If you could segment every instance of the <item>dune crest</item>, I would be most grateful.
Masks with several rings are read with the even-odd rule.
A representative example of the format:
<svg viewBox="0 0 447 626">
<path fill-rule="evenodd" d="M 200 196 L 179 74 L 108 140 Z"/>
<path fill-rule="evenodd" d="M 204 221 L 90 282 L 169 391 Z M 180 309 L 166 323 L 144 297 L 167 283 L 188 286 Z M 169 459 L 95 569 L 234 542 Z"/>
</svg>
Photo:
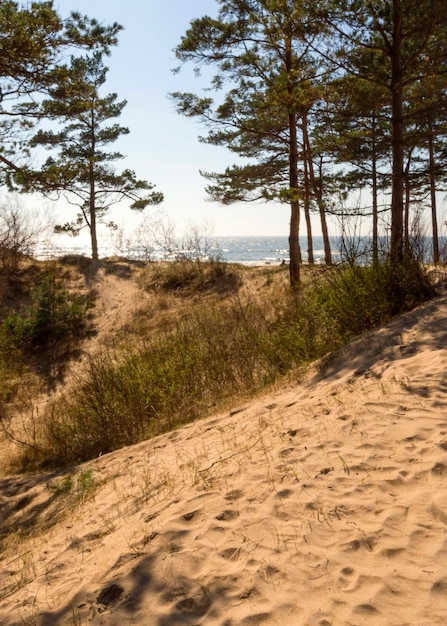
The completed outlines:
<svg viewBox="0 0 447 626">
<path fill-rule="evenodd" d="M 320 626 L 360 625 L 445 625 L 447 605 L 447 296 L 442 296 L 341 350 L 305 381 L 257 399 L 227 413 L 214 416 L 146 442 L 105 455 L 76 469 L 93 475 L 99 485 L 93 498 L 81 501 L 71 515 L 42 535 L 22 543 L 15 553 L 7 552 L 0 559 L 0 623 L 4 626 L 26 623 L 44 626 L 78 624 L 173 626 L 180 624 L 211 626 L 267 625 Z M 30 478 L 16 483 L 1 480 L 10 505 L 24 498 L 39 503 L 46 485 Z"/>
</svg>

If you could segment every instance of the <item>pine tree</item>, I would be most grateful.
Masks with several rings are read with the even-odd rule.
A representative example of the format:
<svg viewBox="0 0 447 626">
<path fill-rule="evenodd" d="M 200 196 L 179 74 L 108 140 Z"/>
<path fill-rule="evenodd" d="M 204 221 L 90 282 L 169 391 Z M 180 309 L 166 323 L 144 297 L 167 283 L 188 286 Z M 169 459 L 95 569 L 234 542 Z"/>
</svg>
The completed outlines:
<svg viewBox="0 0 447 626">
<path fill-rule="evenodd" d="M 25 7 L 12 0 L 1 0 L 0 5 L 0 184 L 8 184 L 12 187 L 16 186 L 15 174 L 20 171 L 27 158 L 27 134 L 42 114 L 36 97 L 37 93 L 43 93 L 61 78 L 60 65 L 68 50 L 81 49 L 108 51 L 117 41 L 116 36 L 121 28 L 116 22 L 110 26 L 102 26 L 96 21 L 74 11 L 67 20 L 63 20 L 54 8 L 52 1 L 27 3 Z"/>
<path fill-rule="evenodd" d="M 316 26 L 307 20 L 306 3 L 287 0 L 252 1 L 246 0 L 219 0 L 220 10 L 217 20 L 206 17 L 194 21 L 175 52 L 182 62 L 191 61 L 199 68 L 203 65 L 214 66 L 217 71 L 211 82 L 213 90 L 217 92 L 227 89 L 223 103 L 189 94 L 173 94 L 181 113 L 197 117 L 211 129 L 205 141 L 226 146 L 241 156 L 252 158 L 256 162 L 244 167 L 229 168 L 223 178 L 215 178 L 219 185 L 223 184 L 222 195 L 227 201 L 241 193 L 244 186 L 248 194 L 269 199 L 279 196 L 290 203 L 291 214 L 289 234 L 290 268 L 291 287 L 299 286 L 301 255 L 298 238 L 300 223 L 300 201 L 304 196 L 300 179 L 299 161 L 303 154 L 299 141 L 297 125 L 305 107 L 303 85 L 316 74 L 303 40 L 305 32 L 311 33 Z M 211 193 L 220 193 L 215 186 Z"/>
<path fill-rule="evenodd" d="M 412 149 L 410 133 L 411 120 L 407 115 L 407 103 L 415 84 L 425 84 L 429 88 L 431 74 L 445 75 L 447 58 L 445 43 L 447 16 L 447 6 L 444 0 L 434 0 L 424 4 L 417 0 L 383 0 L 379 2 L 366 2 L 358 0 L 333 1 L 328 0 L 317 4 L 318 17 L 328 25 L 328 31 L 333 33 L 332 41 L 328 36 L 322 51 L 336 72 L 363 78 L 388 90 L 390 99 L 391 217 L 390 259 L 398 265 L 404 260 L 406 244 L 404 233 L 404 215 L 407 174 L 405 164 L 405 147 Z M 375 62 L 368 62 L 368 54 Z"/>
<path fill-rule="evenodd" d="M 388 92 L 385 88 L 351 74 L 326 80 L 324 96 L 321 100 L 315 127 L 315 142 L 319 147 L 336 165 L 336 184 L 342 197 L 366 187 L 371 190 L 371 207 L 355 207 L 350 211 L 356 216 L 368 214 L 372 216 L 372 251 L 373 261 L 377 263 L 379 256 L 379 194 L 389 188 L 389 179 L 390 127 L 389 123 L 390 101 Z"/>
<path fill-rule="evenodd" d="M 84 227 L 88 227 L 90 235 L 92 258 L 98 259 L 97 223 L 103 222 L 111 206 L 124 200 L 130 201 L 130 209 L 141 210 L 151 204 L 159 204 L 163 198 L 162 193 L 153 191 L 154 185 L 144 180 L 137 179 L 135 172 L 126 169 L 117 174 L 112 166 L 123 157 L 118 151 L 106 151 L 107 147 L 115 142 L 120 136 L 130 131 L 116 123 L 108 124 L 120 115 L 127 101 L 117 101 L 117 93 L 101 96 L 100 91 L 105 82 L 108 69 L 103 64 L 102 53 L 98 51 L 88 57 L 72 57 L 70 65 L 60 69 L 66 79 L 48 91 L 50 98 L 43 102 L 42 109 L 45 118 L 58 124 L 58 130 L 40 130 L 31 141 L 31 146 L 43 146 L 56 152 L 48 158 L 39 171 L 28 172 L 22 179 L 31 188 L 38 189 L 52 196 L 64 195 L 70 204 L 77 206 L 79 210 L 76 220 L 67 222 L 57 227 L 55 232 L 68 232 L 76 236 Z"/>
</svg>

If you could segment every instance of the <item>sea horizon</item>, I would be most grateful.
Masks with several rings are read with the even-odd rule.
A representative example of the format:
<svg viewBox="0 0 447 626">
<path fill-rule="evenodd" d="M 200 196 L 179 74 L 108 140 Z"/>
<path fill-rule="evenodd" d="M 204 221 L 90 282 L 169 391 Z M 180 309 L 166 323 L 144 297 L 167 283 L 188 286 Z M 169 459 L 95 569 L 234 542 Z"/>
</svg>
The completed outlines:
<svg viewBox="0 0 447 626">
<path fill-rule="evenodd" d="M 248 265 L 276 265 L 290 262 L 288 236 L 253 236 L 236 235 L 232 236 L 210 236 L 189 249 L 183 245 L 169 252 L 148 242 L 137 242 L 131 241 L 99 245 L 100 260 L 117 256 L 133 260 L 145 260 L 152 261 L 173 260 L 177 258 L 199 258 L 203 260 L 218 259 L 224 262 Z M 330 236 L 332 260 L 336 263 L 349 256 L 366 259 L 370 258 L 371 237 L 367 236 L 353 239 Z M 35 256 L 41 259 L 47 259 L 73 255 L 91 256 L 90 244 L 84 242 L 80 246 L 74 239 L 72 245 L 57 245 L 57 238 L 52 244 L 42 247 Z M 325 264 L 324 240 L 322 236 L 312 237 L 314 264 Z M 430 262 L 432 254 L 432 237 L 426 237 L 417 252 L 419 257 Z M 301 236 L 299 239 L 303 263 L 308 263 L 308 242 L 306 236 Z M 446 239 L 440 237 L 440 247 L 445 257 Z M 383 238 L 383 249 L 387 250 L 387 240 Z"/>
<path fill-rule="evenodd" d="M 201 243 L 197 254 L 202 258 L 215 258 L 225 262 L 249 265 L 263 265 L 289 263 L 288 236 L 260 236 L 229 235 L 225 236 L 211 236 Z M 194 256 L 197 251 L 181 248 L 169 254 L 161 248 L 150 244 L 130 242 L 125 245 L 108 244 L 99 246 L 99 255 L 101 259 L 119 256 L 135 260 L 172 260 L 176 254 L 188 256 Z M 52 244 L 41 248 L 36 256 L 43 259 L 55 258 L 71 255 L 91 256 L 90 245 L 83 242 L 80 246 L 75 240 L 69 245 L 57 245 L 57 239 Z M 313 243 L 314 263 L 325 263 L 323 240 L 322 236 L 314 236 Z M 300 241 L 303 261 L 307 262 L 308 258 L 307 247 L 307 236 L 301 236 Z M 339 255 L 339 238 L 331 236 L 331 244 L 332 252 L 337 258 Z"/>
</svg>

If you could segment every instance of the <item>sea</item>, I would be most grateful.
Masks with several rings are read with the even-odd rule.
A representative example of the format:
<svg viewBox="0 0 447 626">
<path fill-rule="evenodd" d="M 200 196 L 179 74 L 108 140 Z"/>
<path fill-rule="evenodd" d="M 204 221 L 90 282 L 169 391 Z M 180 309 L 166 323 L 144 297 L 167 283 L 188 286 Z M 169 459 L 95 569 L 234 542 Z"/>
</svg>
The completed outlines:
<svg viewBox="0 0 447 626">
<path fill-rule="evenodd" d="M 140 245 L 130 242 L 125 245 L 100 245 L 99 258 L 121 257 L 136 260 L 158 261 L 185 258 L 208 260 L 215 259 L 230 263 L 239 263 L 245 265 L 278 265 L 289 262 L 289 243 L 287 237 L 253 237 L 235 236 L 233 237 L 208 237 L 198 241 L 196 248 L 188 249 L 183 245 L 168 253 L 164 250 L 148 244 Z M 349 240 L 331 236 L 330 241 L 333 264 L 351 257 L 359 263 L 371 261 L 371 237 L 366 237 Z M 76 239 L 70 239 L 68 244 L 59 247 L 57 237 L 50 245 L 40 249 L 35 256 L 42 259 L 55 258 L 68 255 L 81 255 L 89 257 L 91 253 L 88 244 L 76 245 Z M 419 243 L 418 249 L 413 250 L 418 258 L 428 262 L 432 261 L 432 237 L 425 237 Z M 325 261 L 323 237 L 312 237 L 314 259 L 314 263 L 323 265 Z M 439 237 L 439 244 L 442 262 L 447 262 L 447 237 Z M 303 264 L 308 262 L 307 245 L 307 237 L 300 237 L 300 245 Z M 382 238 L 379 242 L 379 247 L 386 251 L 388 247 L 388 239 Z"/>
<path fill-rule="evenodd" d="M 247 265 L 263 265 L 287 263 L 289 260 L 288 237 L 266 237 L 223 237 L 215 238 L 215 242 L 216 250 L 220 250 L 222 260 L 229 262 L 239 263 Z M 322 237 L 313 237 L 313 245 L 314 259 L 315 263 L 324 263 L 324 250 Z M 302 253 L 303 261 L 307 262 L 307 238 L 303 236 L 300 240 L 300 246 Z M 337 246 L 339 242 L 334 240 L 331 244 L 334 254 L 338 255 L 338 250 Z"/>
<path fill-rule="evenodd" d="M 284 236 L 224 236 L 220 237 L 210 237 L 204 242 L 200 242 L 199 256 L 204 259 L 209 258 L 219 259 L 225 262 L 247 265 L 277 265 L 289 262 L 288 238 Z M 196 251 L 181 249 L 170 254 L 161 249 L 154 247 L 129 244 L 128 246 L 117 246 L 109 245 L 100 247 L 100 258 L 119 256 L 136 260 L 162 260 L 175 258 L 176 254 L 182 256 L 197 256 Z M 54 258 L 71 254 L 90 256 L 89 245 L 75 246 L 77 245 L 58 246 L 57 241 L 50 247 L 45 247 L 36 255 L 40 258 Z M 316 236 L 313 240 L 314 263 L 324 264 L 325 260 L 323 242 L 323 238 Z M 340 239 L 334 236 L 331 240 L 333 260 L 337 261 L 340 257 Z M 303 262 L 307 262 L 307 237 L 300 237 L 300 244 Z"/>
</svg>

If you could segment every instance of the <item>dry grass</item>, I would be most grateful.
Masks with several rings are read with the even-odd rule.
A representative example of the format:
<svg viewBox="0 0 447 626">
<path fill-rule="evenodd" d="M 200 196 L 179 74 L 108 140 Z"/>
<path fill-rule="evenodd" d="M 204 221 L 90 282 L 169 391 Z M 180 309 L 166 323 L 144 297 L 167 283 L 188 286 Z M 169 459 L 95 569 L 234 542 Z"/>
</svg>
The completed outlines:
<svg viewBox="0 0 447 626">
<path fill-rule="evenodd" d="M 96 290 L 98 297 L 96 320 L 98 328 L 103 314 L 114 320 L 116 304 L 109 299 L 113 290 L 122 292 L 121 303 L 128 311 L 122 323 L 103 327 L 94 343 L 84 339 L 82 364 L 73 370 L 69 381 L 62 379 L 55 386 L 45 408 L 37 414 L 31 397 L 24 419 L 20 406 L 10 411 L 11 399 L 3 399 L 2 420 L 9 438 L 22 445 L 22 468 L 50 465 L 64 466 L 94 457 L 173 429 L 205 415 L 240 398 L 255 394 L 285 375 L 341 346 L 349 338 L 386 321 L 394 314 L 412 306 L 430 295 L 430 284 L 422 274 L 420 280 L 412 268 L 398 285 L 405 297 L 398 303 L 389 285 L 395 278 L 388 268 L 309 269 L 304 275 L 304 285 L 299 295 L 289 292 L 287 267 L 246 268 L 216 262 L 200 263 L 189 261 L 162 264 L 132 263 L 118 259 L 97 263 L 66 259 L 55 266 L 70 284 Z M 139 291 L 131 292 L 138 303 L 133 306 L 123 288 L 130 284 Z M 26 425 L 18 437 L 14 420 Z M 101 309 L 101 297 L 107 306 Z"/>
</svg>

